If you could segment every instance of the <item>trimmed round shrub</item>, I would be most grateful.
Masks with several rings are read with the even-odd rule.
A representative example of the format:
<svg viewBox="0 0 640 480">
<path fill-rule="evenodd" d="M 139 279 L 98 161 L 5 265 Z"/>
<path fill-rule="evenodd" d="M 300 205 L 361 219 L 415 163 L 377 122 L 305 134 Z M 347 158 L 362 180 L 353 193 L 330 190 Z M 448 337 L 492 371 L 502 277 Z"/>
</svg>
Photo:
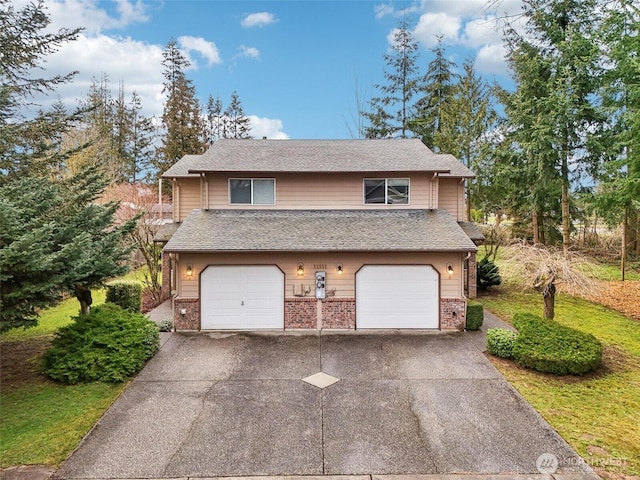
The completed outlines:
<svg viewBox="0 0 640 480">
<path fill-rule="evenodd" d="M 508 359 L 513 358 L 512 351 L 518 334 L 511 330 L 499 328 L 495 328 L 487 330 L 487 351 L 491 354 L 498 357 Z"/>
<path fill-rule="evenodd" d="M 483 323 L 483 305 L 476 303 L 467 303 L 466 314 L 466 324 L 465 328 L 472 331 L 479 330 Z"/>
<path fill-rule="evenodd" d="M 531 314 L 515 314 L 514 319 L 514 326 L 518 329 L 519 334 L 513 347 L 513 358 L 521 365 L 541 372 L 562 375 L 582 375 L 597 368 L 602 362 L 602 344 L 592 335 Z"/>
<path fill-rule="evenodd" d="M 172 320 L 168 319 L 163 319 L 158 323 L 158 327 L 160 332 L 171 332 L 173 329 L 173 324 Z"/>
<path fill-rule="evenodd" d="M 69 384 L 98 381 L 115 382 L 123 381 L 140 370 L 148 359 L 152 357 L 159 347 L 159 334 L 157 325 L 141 314 L 129 312 L 114 304 L 104 304 L 93 308 L 89 314 L 76 317 L 73 323 L 59 329 L 55 336 L 50 349 L 44 353 L 45 372 L 51 378 L 57 381 Z"/>
<path fill-rule="evenodd" d="M 114 282 L 107 285 L 106 302 L 112 303 L 119 306 L 124 309 L 133 312 L 140 312 L 142 305 L 142 286 L 140 283 L 130 282 Z"/>
</svg>

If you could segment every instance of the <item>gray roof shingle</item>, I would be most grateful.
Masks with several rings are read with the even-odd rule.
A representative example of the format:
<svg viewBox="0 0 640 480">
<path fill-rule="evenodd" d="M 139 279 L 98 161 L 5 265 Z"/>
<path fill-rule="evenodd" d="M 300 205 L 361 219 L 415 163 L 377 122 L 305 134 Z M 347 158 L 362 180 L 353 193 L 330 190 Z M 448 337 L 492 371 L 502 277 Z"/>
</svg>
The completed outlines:
<svg viewBox="0 0 640 480">
<path fill-rule="evenodd" d="M 475 223 L 468 221 L 459 221 L 458 223 L 462 229 L 469 237 L 472 241 L 482 243 L 486 239 L 480 230 Z"/>
<path fill-rule="evenodd" d="M 344 140 L 237 140 L 223 139 L 216 142 L 204 154 L 196 156 L 190 155 L 185 156 L 166 172 L 162 177 L 173 177 L 204 172 L 398 172 L 408 172 L 415 171 L 440 173 L 447 176 L 464 177 L 474 177 L 473 173 L 453 156 L 448 154 L 435 154 L 418 139 Z"/>
<path fill-rule="evenodd" d="M 195 165 L 199 163 L 201 155 L 185 155 L 177 162 L 168 169 L 162 176 L 166 178 L 197 177 L 199 174 L 193 174 L 189 173 L 189 169 L 190 169 Z"/>
<path fill-rule="evenodd" d="M 326 251 L 477 251 L 476 246 L 452 217 L 444 210 L 338 210 L 320 211 L 298 210 L 193 210 L 165 246 L 166 251 L 173 252 Z"/>
</svg>

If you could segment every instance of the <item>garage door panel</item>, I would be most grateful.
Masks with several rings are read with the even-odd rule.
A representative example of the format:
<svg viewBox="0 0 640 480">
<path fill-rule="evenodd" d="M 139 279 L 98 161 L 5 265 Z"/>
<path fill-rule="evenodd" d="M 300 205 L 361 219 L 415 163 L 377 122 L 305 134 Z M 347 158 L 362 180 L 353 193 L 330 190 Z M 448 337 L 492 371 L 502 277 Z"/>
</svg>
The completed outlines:
<svg viewBox="0 0 640 480">
<path fill-rule="evenodd" d="M 362 268 L 356 275 L 356 328 L 439 328 L 439 278 L 437 272 L 430 266 L 369 265 Z"/>
<path fill-rule="evenodd" d="M 276 266 L 211 266 L 206 269 L 201 276 L 201 307 L 202 329 L 271 329 L 284 327 L 284 274 Z"/>
</svg>

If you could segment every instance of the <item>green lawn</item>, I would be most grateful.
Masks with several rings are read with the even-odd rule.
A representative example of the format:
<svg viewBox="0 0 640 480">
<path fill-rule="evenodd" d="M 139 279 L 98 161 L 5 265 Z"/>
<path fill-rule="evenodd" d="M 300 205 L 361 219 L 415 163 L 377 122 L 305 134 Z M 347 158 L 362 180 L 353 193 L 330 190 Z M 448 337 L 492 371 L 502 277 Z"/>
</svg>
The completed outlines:
<svg viewBox="0 0 640 480">
<path fill-rule="evenodd" d="M 52 466 L 58 466 L 77 445 L 124 388 L 125 384 L 114 384 L 96 383 L 65 386 L 43 381 L 37 384 L 21 386 L 17 388 L 3 388 L 0 397 L 2 406 L 0 430 L 0 468 L 18 465 L 38 464 Z"/>
<path fill-rule="evenodd" d="M 0 335 L 0 340 L 6 348 L 19 343 L 23 352 L 25 365 L 17 367 L 33 373 L 15 382 L 9 381 L 3 382 L 0 394 L 0 468 L 19 465 L 39 464 L 57 467 L 65 459 L 123 390 L 127 383 L 114 384 L 96 383 L 67 386 L 57 384 L 38 374 L 41 351 L 56 330 L 62 326 L 70 323 L 79 311 L 79 302 L 74 298 L 70 298 L 51 308 L 43 311 L 37 327 L 13 329 Z M 105 303 L 105 289 L 93 290 L 93 306 Z M 141 270 L 126 275 L 123 279 L 135 281 L 141 279 Z M 3 356 L 3 369 L 7 367 L 6 362 L 11 361 Z"/>
<path fill-rule="evenodd" d="M 521 368 L 508 361 L 494 360 L 495 365 L 517 389 L 582 457 L 602 474 L 609 473 L 640 474 L 640 356 L 640 324 L 618 313 L 585 300 L 559 295 L 556 302 L 556 320 L 561 323 L 595 335 L 605 346 L 604 366 L 595 373 L 584 377 L 561 377 L 542 374 Z M 479 297 L 483 305 L 506 321 L 510 321 L 514 312 L 521 311 L 542 314 L 542 300 L 540 294 L 508 292 Z"/>
</svg>

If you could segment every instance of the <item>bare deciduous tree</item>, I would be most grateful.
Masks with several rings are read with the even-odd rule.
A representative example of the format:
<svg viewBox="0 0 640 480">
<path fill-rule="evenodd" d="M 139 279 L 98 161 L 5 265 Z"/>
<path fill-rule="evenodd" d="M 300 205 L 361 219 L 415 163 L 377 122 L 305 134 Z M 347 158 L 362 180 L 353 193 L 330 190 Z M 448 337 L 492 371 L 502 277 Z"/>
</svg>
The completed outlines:
<svg viewBox="0 0 640 480">
<path fill-rule="evenodd" d="M 592 265 L 586 257 L 574 251 L 565 251 L 542 245 L 532 245 L 522 242 L 512 244 L 503 250 L 503 264 L 501 269 L 504 282 L 527 289 L 534 288 L 542 294 L 544 305 L 544 318 L 554 319 L 555 310 L 555 298 L 558 288 L 566 294 L 587 296 L 595 291 L 596 283 L 587 275 Z"/>
</svg>

